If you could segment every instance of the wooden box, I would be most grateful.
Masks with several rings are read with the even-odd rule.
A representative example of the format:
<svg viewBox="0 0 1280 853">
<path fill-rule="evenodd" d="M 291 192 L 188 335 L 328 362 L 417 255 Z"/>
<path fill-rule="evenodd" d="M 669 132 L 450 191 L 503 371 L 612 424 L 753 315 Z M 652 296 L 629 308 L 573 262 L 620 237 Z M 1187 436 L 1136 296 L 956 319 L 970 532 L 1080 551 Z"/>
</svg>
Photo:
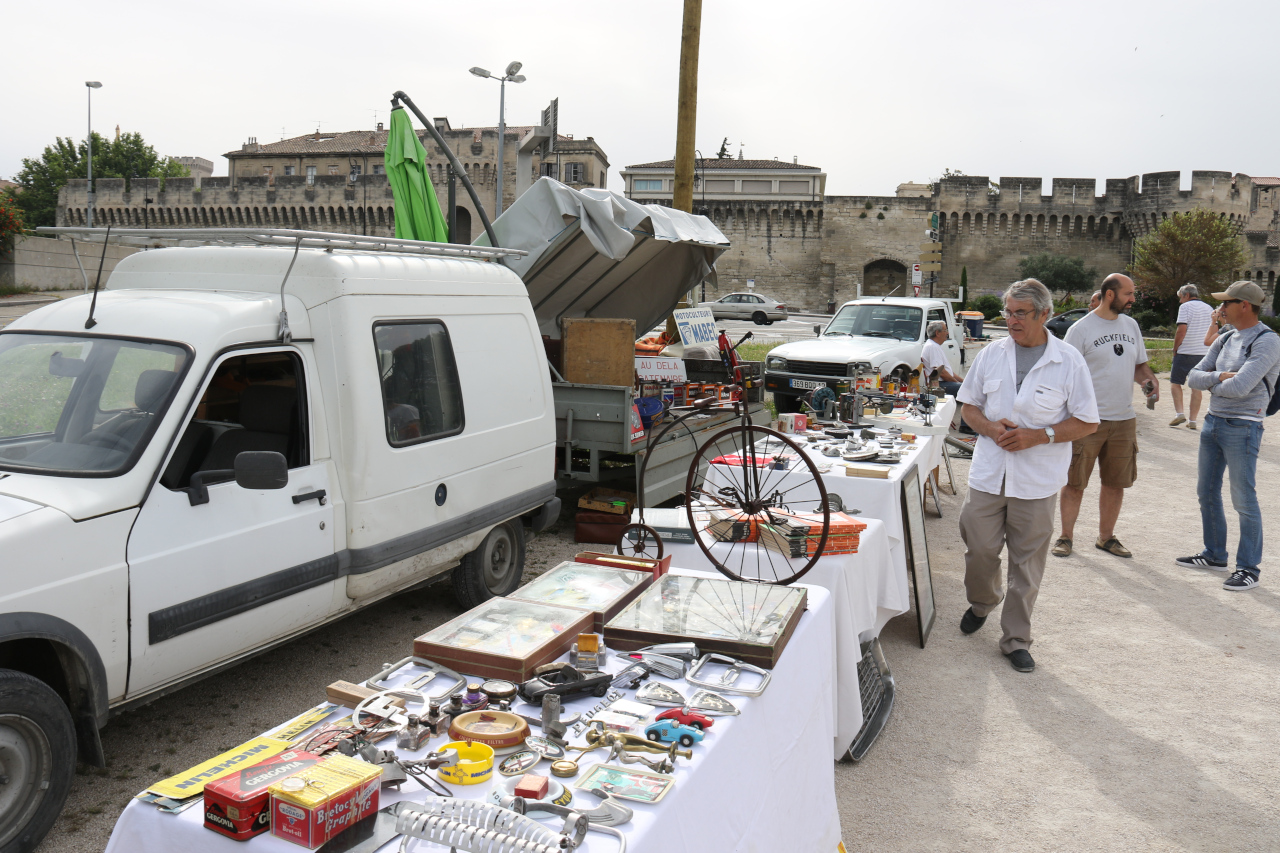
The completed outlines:
<svg viewBox="0 0 1280 853">
<path fill-rule="evenodd" d="M 629 569 L 649 572 L 655 579 L 668 574 L 673 556 L 669 554 L 658 560 L 632 555 L 619 555 L 612 553 L 588 552 L 580 552 L 573 557 L 575 562 Z"/>
<path fill-rule="evenodd" d="M 491 599 L 414 640 L 413 654 L 445 665 L 462 674 L 505 679 L 519 683 L 531 678 L 536 667 L 554 660 L 569 650 L 579 634 L 591 631 L 595 621 L 595 614 L 587 610 L 499 598 Z"/>
<path fill-rule="evenodd" d="M 578 507 L 582 509 L 619 514 L 625 517 L 629 517 L 636 504 L 636 493 L 595 487 L 578 499 Z M 625 505 L 620 506 L 615 502 L 621 502 Z"/>
<path fill-rule="evenodd" d="M 785 649 L 807 604 L 807 591 L 803 588 L 750 583 L 711 578 L 667 574 L 655 582 L 640 596 L 604 626 L 605 643 L 612 649 L 628 651 L 659 643 L 689 641 L 696 643 L 701 651 L 721 653 L 772 670 Z"/>
<path fill-rule="evenodd" d="M 561 318 L 563 375 L 566 382 L 631 387 L 635 378 L 635 320 L 626 319 Z"/>
<path fill-rule="evenodd" d="M 572 562 L 564 562 L 509 595 L 509 599 L 589 610 L 594 614 L 592 633 L 602 633 L 604 625 L 643 592 L 653 581 L 653 576 L 648 571 Z"/>
</svg>

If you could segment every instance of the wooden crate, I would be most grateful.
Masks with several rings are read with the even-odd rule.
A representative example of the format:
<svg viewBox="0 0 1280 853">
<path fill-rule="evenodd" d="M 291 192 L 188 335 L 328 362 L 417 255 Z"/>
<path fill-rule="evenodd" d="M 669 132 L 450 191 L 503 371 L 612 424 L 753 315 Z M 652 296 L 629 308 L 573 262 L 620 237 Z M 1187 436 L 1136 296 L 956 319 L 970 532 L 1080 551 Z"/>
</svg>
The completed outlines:
<svg viewBox="0 0 1280 853">
<path fill-rule="evenodd" d="M 635 372 L 634 342 L 636 337 L 634 320 L 627 319 L 561 318 L 563 376 L 568 383 L 620 386 L 630 387 L 634 384 Z"/>
<path fill-rule="evenodd" d="M 636 497 L 635 493 L 604 488 L 597 486 L 579 498 L 578 507 L 582 509 L 603 512 L 613 513 L 629 517 L 636 504 Z M 612 501 L 625 501 L 626 507 L 615 506 Z"/>
</svg>

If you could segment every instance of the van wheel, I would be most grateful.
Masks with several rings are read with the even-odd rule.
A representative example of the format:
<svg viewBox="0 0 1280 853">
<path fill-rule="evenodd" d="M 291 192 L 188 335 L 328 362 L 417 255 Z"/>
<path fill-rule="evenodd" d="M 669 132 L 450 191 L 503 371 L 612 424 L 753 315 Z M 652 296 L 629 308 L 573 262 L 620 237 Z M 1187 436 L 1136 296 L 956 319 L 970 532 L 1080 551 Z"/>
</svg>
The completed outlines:
<svg viewBox="0 0 1280 853">
<path fill-rule="evenodd" d="M 27 674 L 9 670 L 0 670 L 0 850 L 4 853 L 23 853 L 34 849 L 46 835 L 61 811 L 71 785 L 76 759 L 76 737 L 71 714 L 61 698 L 45 683 Z"/>
<path fill-rule="evenodd" d="M 757 325 L 765 325 L 767 321 L 767 315 L 763 312 L 757 311 L 752 316 L 753 322 Z"/>
<path fill-rule="evenodd" d="M 525 550 L 522 524 L 518 518 L 498 525 L 489 532 L 476 550 L 464 556 L 459 566 L 453 571 L 452 580 L 456 597 L 464 607 L 471 608 L 496 596 L 506 596 L 520 585 L 525 559 Z"/>
</svg>

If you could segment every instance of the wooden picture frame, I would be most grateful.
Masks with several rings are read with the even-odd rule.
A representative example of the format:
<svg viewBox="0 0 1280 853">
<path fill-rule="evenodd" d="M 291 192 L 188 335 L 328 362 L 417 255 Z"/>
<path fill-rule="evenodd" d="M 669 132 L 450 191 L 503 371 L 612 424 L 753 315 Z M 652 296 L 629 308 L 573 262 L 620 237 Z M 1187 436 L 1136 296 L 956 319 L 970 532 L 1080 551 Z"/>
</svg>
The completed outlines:
<svg viewBox="0 0 1280 853">
<path fill-rule="evenodd" d="M 918 466 L 914 464 L 902 478 L 900 496 L 906 557 L 914 589 L 921 648 L 924 648 L 936 618 L 936 602 L 934 596 L 924 519 L 924 508 Z"/>
</svg>

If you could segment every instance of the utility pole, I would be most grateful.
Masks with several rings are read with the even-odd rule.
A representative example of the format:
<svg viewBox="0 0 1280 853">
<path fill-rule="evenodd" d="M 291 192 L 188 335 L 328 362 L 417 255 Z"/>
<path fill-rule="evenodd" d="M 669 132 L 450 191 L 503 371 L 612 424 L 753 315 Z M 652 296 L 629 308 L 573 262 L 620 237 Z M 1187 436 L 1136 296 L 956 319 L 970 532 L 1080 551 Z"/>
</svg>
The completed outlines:
<svg viewBox="0 0 1280 853">
<path fill-rule="evenodd" d="M 692 213 L 697 101 L 697 84 L 702 0 L 684 0 L 678 92 L 678 103 L 673 208 Z"/>
</svg>

